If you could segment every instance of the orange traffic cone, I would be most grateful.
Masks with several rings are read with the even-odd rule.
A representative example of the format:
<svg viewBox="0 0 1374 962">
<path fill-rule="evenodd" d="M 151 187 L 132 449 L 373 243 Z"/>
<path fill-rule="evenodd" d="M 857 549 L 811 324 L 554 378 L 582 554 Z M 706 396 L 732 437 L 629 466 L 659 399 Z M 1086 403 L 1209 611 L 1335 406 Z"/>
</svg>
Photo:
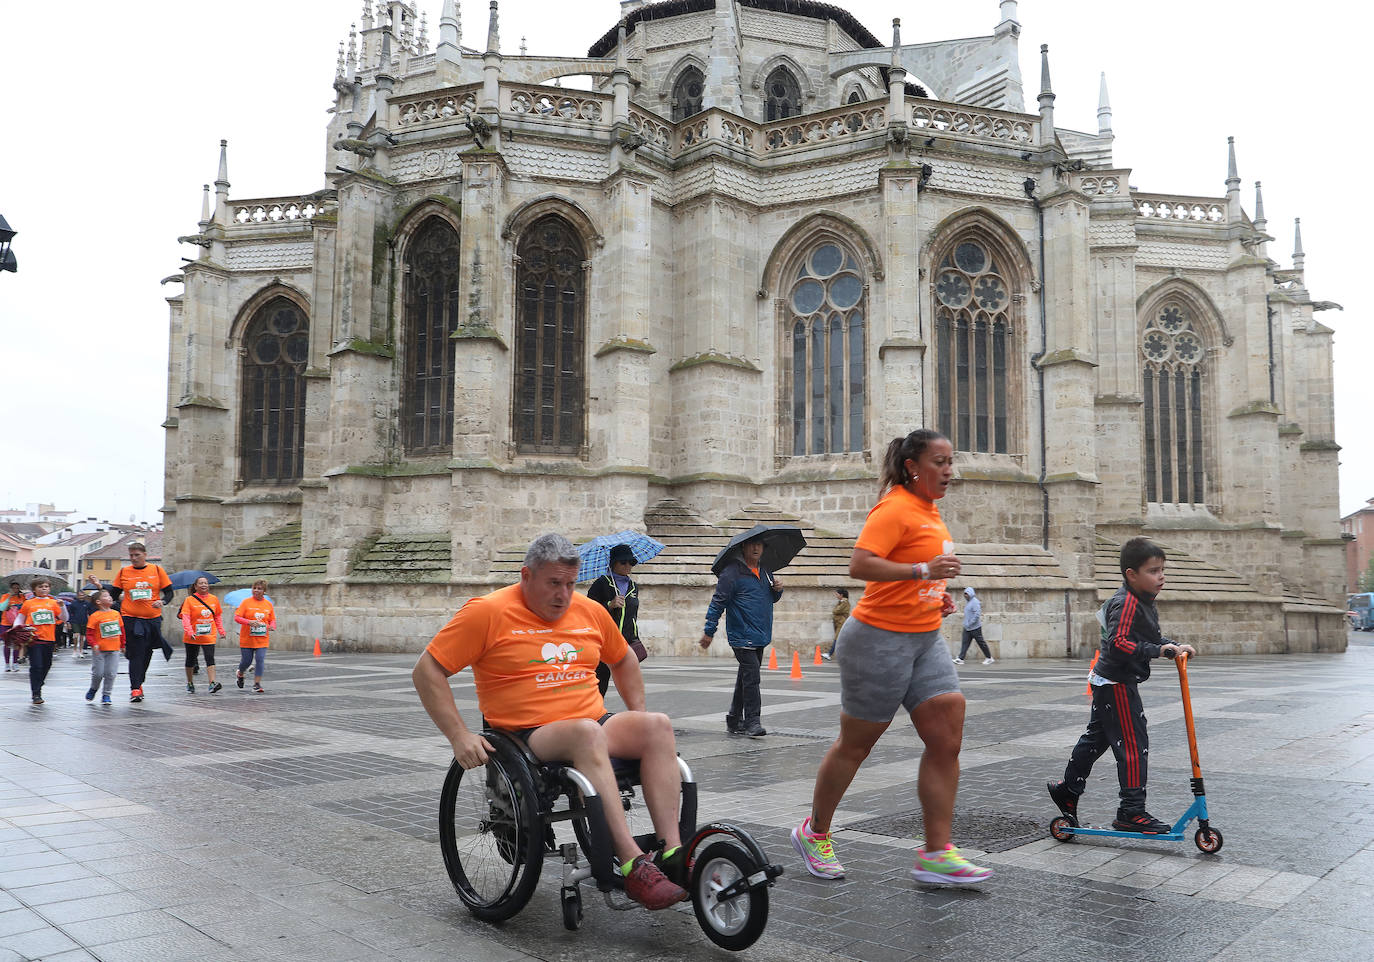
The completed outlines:
<svg viewBox="0 0 1374 962">
<path fill-rule="evenodd" d="M 314 638 L 314 646 L 313 653 L 314 657 L 321 657 L 321 647 L 319 638 Z"/>
<path fill-rule="evenodd" d="M 823 664 L 822 656 L 819 645 L 816 645 L 814 655 L 813 664 L 818 666 Z"/>
<path fill-rule="evenodd" d="M 804 677 L 801 672 L 799 653 L 795 649 L 792 655 L 792 664 L 791 668 L 790 679 L 795 680 L 800 680 Z"/>
<path fill-rule="evenodd" d="M 778 670 L 778 666 L 775 648 L 770 646 L 770 653 L 769 657 L 768 670 Z"/>
</svg>

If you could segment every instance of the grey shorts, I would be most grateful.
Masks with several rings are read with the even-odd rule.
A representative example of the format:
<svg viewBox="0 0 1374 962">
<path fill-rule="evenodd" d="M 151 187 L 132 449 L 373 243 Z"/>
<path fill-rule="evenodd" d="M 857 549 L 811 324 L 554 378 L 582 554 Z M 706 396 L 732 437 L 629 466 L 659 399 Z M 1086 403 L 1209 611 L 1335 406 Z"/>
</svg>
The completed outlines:
<svg viewBox="0 0 1374 962">
<path fill-rule="evenodd" d="M 899 706 L 910 712 L 923 702 L 937 695 L 960 692 L 957 674 L 947 645 L 938 629 L 925 632 L 900 632 L 881 629 L 850 617 L 843 626 L 836 641 L 835 659 L 839 662 L 841 681 L 841 708 L 844 714 L 864 721 L 888 723 L 892 720 Z"/>
</svg>

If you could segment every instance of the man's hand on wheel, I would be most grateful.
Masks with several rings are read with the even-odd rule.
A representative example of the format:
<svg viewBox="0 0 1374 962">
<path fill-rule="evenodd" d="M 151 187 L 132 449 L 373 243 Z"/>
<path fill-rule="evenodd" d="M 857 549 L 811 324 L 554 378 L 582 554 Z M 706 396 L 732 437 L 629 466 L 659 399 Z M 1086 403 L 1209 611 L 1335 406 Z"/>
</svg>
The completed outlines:
<svg viewBox="0 0 1374 962">
<path fill-rule="evenodd" d="M 487 761 L 490 754 L 494 752 L 493 746 L 479 734 L 468 731 L 460 735 L 452 741 L 454 757 L 464 770 L 469 770 L 484 765 Z"/>
</svg>

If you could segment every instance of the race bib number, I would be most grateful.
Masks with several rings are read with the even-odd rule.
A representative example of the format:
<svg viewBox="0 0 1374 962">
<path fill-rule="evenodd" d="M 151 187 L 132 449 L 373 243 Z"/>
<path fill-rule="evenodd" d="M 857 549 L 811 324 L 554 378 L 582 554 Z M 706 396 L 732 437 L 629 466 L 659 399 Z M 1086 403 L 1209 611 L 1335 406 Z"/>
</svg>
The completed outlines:
<svg viewBox="0 0 1374 962">
<path fill-rule="evenodd" d="M 111 621 L 105 621 L 100 624 L 99 629 L 99 636 L 102 638 L 112 638 L 119 637 L 121 632 L 119 623 Z"/>
<path fill-rule="evenodd" d="M 33 625 L 51 625 L 55 623 L 55 615 L 49 610 L 41 609 L 33 612 L 32 621 Z"/>
<path fill-rule="evenodd" d="M 250 636 L 263 637 L 267 636 L 268 632 L 268 627 L 262 623 L 255 623 L 250 626 Z"/>
<path fill-rule="evenodd" d="M 195 635 L 199 636 L 211 634 L 211 625 L 202 623 L 195 625 Z"/>
<path fill-rule="evenodd" d="M 150 601 L 153 593 L 151 588 L 137 588 L 131 589 L 129 593 L 131 600 L 138 601 Z"/>
</svg>

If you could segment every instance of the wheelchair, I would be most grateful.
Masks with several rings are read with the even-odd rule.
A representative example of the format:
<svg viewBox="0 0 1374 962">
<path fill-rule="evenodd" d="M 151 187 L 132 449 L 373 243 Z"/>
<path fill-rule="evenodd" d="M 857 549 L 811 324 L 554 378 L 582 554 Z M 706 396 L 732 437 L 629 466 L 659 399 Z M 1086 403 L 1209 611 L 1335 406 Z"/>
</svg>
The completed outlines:
<svg viewBox="0 0 1374 962">
<path fill-rule="evenodd" d="M 461 901 L 475 917 L 490 922 L 505 921 L 520 911 L 532 898 L 546 858 L 562 860 L 560 900 L 564 927 L 576 931 L 583 920 L 581 884 L 591 880 L 613 910 L 640 908 L 623 894 L 624 880 L 615 864 L 602 804 L 621 804 L 640 848 L 649 852 L 657 842 L 645 807 L 636 800 L 639 777 L 639 761 L 612 759 L 621 798 L 604 801 L 584 774 L 563 763 L 539 761 L 522 741 L 505 731 L 486 729 L 481 733 L 494 748 L 485 766 L 466 771 L 453 760 L 444 783 L 440 801 L 440 844 L 446 870 Z M 679 820 L 684 857 L 669 877 L 688 891 L 698 923 L 712 943 L 729 950 L 744 950 L 757 940 L 767 924 L 770 889 L 783 867 L 769 863 L 760 845 L 743 829 L 722 821 L 696 826 L 697 787 L 687 763 L 678 758 L 682 787 Z M 569 822 L 576 842 L 556 840 L 555 824 Z"/>
</svg>

